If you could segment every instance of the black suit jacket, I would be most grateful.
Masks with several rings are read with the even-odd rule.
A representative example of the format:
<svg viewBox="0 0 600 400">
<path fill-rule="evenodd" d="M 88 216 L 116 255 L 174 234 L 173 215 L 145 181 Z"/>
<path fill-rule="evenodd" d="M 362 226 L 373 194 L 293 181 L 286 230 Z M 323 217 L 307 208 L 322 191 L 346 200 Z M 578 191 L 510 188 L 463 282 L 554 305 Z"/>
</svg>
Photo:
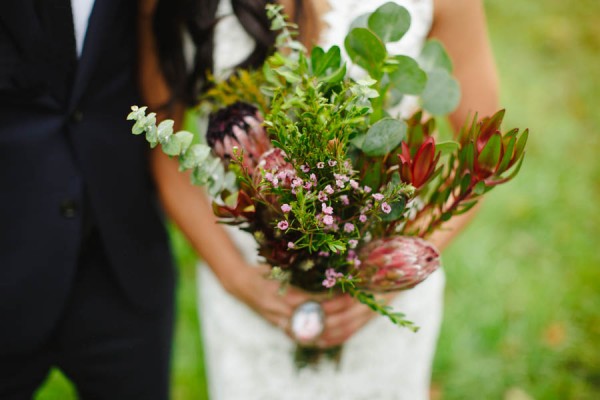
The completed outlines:
<svg viewBox="0 0 600 400">
<path fill-rule="evenodd" d="M 74 72 L 65 79 L 65 72 L 39 22 L 33 0 L 2 0 L 0 11 L 0 354 L 31 349 L 40 344 L 49 333 L 66 303 L 76 269 L 77 259 L 83 234 L 83 217 L 94 222 L 100 233 L 117 282 L 132 302 L 148 311 L 159 305 L 172 291 L 172 270 L 166 235 L 155 199 L 154 190 L 148 171 L 146 143 L 130 133 L 131 123 L 125 119 L 131 105 L 140 103 L 136 86 L 135 0 L 96 0 L 90 19 L 82 55 Z"/>
</svg>

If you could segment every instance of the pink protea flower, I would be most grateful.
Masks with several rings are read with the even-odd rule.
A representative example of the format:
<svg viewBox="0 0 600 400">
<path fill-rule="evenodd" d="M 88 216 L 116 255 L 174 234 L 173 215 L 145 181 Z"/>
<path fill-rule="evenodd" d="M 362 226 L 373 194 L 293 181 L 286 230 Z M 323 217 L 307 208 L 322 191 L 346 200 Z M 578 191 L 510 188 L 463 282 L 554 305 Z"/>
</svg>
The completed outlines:
<svg viewBox="0 0 600 400">
<path fill-rule="evenodd" d="M 382 292 L 407 289 L 412 288 L 424 280 L 440 266 L 440 255 L 437 249 L 430 243 L 418 237 L 396 236 L 372 241 L 360 250 L 359 257 L 361 262 L 359 272 L 363 282 L 361 286 L 368 290 Z"/>
<path fill-rule="evenodd" d="M 227 162 L 234 156 L 233 148 L 237 146 L 243 155 L 243 165 L 250 170 L 253 169 L 261 155 L 271 148 L 271 143 L 265 130 L 262 124 L 263 118 L 259 113 L 257 108 L 247 103 L 237 102 L 210 115 L 206 137 L 208 144 L 216 155 Z"/>
</svg>

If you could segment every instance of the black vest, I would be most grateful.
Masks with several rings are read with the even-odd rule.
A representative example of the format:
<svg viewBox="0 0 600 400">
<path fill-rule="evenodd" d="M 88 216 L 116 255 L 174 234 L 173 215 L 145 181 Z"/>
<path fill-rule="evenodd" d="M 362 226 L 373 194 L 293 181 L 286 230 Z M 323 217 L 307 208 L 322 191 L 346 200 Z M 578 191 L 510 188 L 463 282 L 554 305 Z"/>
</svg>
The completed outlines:
<svg viewBox="0 0 600 400">
<path fill-rule="evenodd" d="M 116 280 L 133 303 L 149 311 L 171 290 L 173 276 L 166 236 L 147 165 L 147 144 L 131 134 L 131 123 L 125 119 L 131 105 L 141 103 L 136 86 L 136 0 L 96 0 L 89 22 L 83 53 L 75 68 L 59 56 L 40 22 L 35 0 L 3 0 L 0 9 L 0 327 L 0 355 L 8 350 L 27 349 L 40 343 L 51 328 L 65 303 L 73 281 L 80 244 L 88 225 L 93 224 L 99 231 Z"/>
</svg>

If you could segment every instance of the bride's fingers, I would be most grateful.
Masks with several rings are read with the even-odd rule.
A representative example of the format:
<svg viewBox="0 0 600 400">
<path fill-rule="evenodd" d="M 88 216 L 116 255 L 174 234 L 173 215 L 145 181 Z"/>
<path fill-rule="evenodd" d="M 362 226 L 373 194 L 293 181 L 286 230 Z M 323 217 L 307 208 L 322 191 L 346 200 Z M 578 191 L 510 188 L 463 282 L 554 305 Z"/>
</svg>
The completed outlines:
<svg viewBox="0 0 600 400">
<path fill-rule="evenodd" d="M 320 339 L 323 345 L 330 346 L 341 344 L 351 337 L 354 333 L 364 325 L 372 318 L 374 314 L 369 308 L 362 304 L 356 302 L 352 306 L 340 312 L 328 316 L 325 320 L 325 329 L 323 334 Z"/>
<path fill-rule="evenodd" d="M 332 315 L 343 311 L 354 305 L 355 301 L 350 295 L 344 294 L 345 295 L 340 295 L 328 300 L 322 302 L 321 305 L 326 315 Z"/>
</svg>

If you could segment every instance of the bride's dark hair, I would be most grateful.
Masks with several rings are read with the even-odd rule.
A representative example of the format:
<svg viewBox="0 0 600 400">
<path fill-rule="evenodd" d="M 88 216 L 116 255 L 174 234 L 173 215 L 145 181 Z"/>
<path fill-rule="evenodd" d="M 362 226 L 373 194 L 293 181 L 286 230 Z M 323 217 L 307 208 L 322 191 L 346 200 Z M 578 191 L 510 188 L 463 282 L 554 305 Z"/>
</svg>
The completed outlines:
<svg viewBox="0 0 600 400">
<path fill-rule="evenodd" d="M 213 45 L 214 27 L 218 20 L 215 14 L 220 0 L 159 0 L 154 19 L 154 31 L 156 39 L 160 64 L 174 98 L 182 99 L 188 104 L 193 104 L 197 99 L 199 94 L 207 88 L 206 73 L 213 70 Z M 274 0 L 230 0 L 234 13 L 247 33 L 255 40 L 256 46 L 250 55 L 237 66 L 242 67 L 259 67 L 273 47 L 275 35 L 270 29 L 270 22 L 266 16 L 265 7 L 268 2 L 273 4 Z M 193 65 L 188 67 L 184 48 L 184 35 L 189 36 L 193 45 L 192 58 Z M 296 4 L 301 4 L 301 0 L 296 0 Z"/>
</svg>

